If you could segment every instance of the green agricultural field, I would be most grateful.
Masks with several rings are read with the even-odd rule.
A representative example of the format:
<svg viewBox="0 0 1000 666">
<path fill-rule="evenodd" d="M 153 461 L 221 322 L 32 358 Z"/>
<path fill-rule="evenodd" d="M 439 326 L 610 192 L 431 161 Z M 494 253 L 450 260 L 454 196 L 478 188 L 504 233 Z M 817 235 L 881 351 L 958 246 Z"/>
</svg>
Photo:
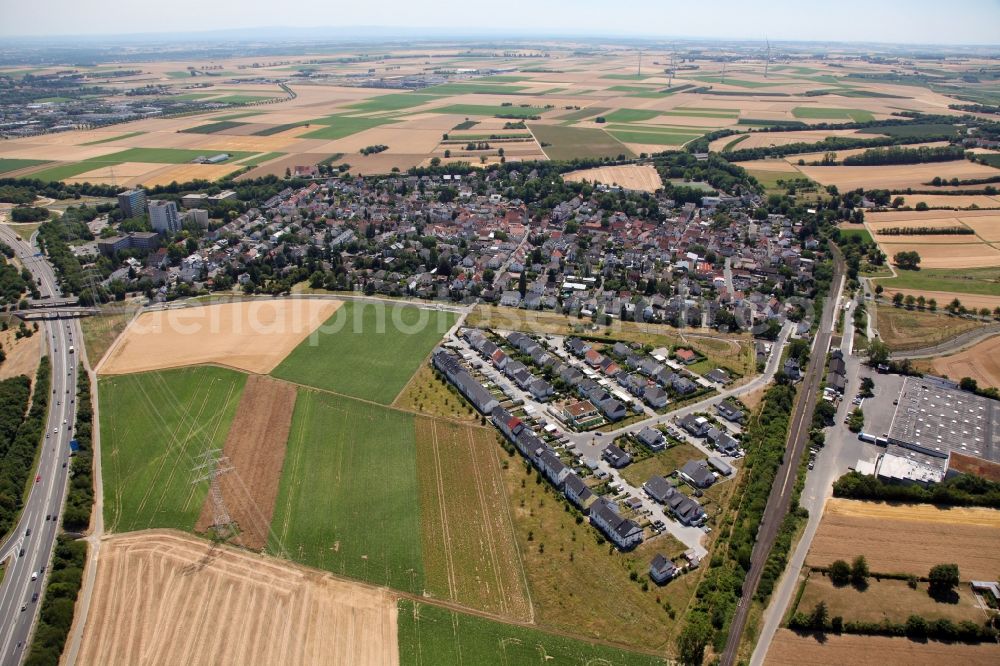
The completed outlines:
<svg viewBox="0 0 1000 666">
<path fill-rule="evenodd" d="M 605 116 L 608 123 L 628 123 L 641 122 L 653 119 L 660 115 L 661 111 L 651 110 L 629 109 L 623 108 L 610 113 Z"/>
<path fill-rule="evenodd" d="M 526 86 L 516 85 L 508 85 L 501 83 L 459 83 L 447 83 L 427 88 L 421 90 L 422 94 L 442 97 L 466 94 L 518 94 L 522 91 L 526 90 Z"/>
<path fill-rule="evenodd" d="M 438 95 L 409 93 L 399 93 L 380 96 L 350 105 L 346 107 L 353 110 L 366 112 L 383 111 L 392 111 L 411 108 L 439 99 Z"/>
<path fill-rule="evenodd" d="M 0 158 L 0 174 L 49 163 L 45 160 L 23 159 L 16 158 Z"/>
<path fill-rule="evenodd" d="M 252 135 L 257 136 L 270 136 L 303 126 L 309 124 L 304 122 L 295 122 L 293 123 L 289 123 L 267 127 L 263 129 L 253 132 Z"/>
<path fill-rule="evenodd" d="M 1000 168 L 1000 154 L 992 153 L 994 154 L 980 154 L 976 155 L 976 160 L 989 166 Z"/>
<path fill-rule="evenodd" d="M 765 190 L 776 190 L 780 189 L 779 180 L 786 181 L 804 177 L 801 173 L 795 170 L 789 165 L 789 171 L 776 171 L 747 169 L 748 174 L 755 178 Z"/>
<path fill-rule="evenodd" d="M 268 548 L 269 552 L 315 567 L 380 585 L 420 594 L 425 584 L 421 545 L 421 526 L 413 415 L 314 390 L 300 389 L 294 411 Z"/>
<path fill-rule="evenodd" d="M 737 145 L 742 142 L 749 138 L 749 134 L 744 134 L 735 138 L 724 145 L 721 152 L 725 153 L 726 152 L 734 150 Z"/>
<path fill-rule="evenodd" d="M 667 111 L 661 112 L 661 115 L 667 116 L 686 117 L 714 118 L 727 119 L 737 119 L 741 113 L 738 110 L 734 111 L 727 111 L 723 110 L 713 111 L 679 108 L 672 111 Z"/>
<path fill-rule="evenodd" d="M 531 77 L 518 75 L 493 75 L 475 79 L 479 82 L 493 82 L 512 83 L 516 83 L 528 81 L 532 81 Z"/>
<path fill-rule="evenodd" d="M 427 110 L 430 112 L 450 114 L 462 116 L 500 116 L 518 118 L 528 118 L 541 115 L 546 109 L 532 106 L 526 107 L 516 106 L 488 105 L 456 104 Z"/>
<path fill-rule="evenodd" d="M 682 145 L 703 135 L 703 131 L 696 134 L 685 133 L 666 131 L 668 132 L 638 130 L 609 130 L 609 134 L 624 143 L 631 143 L 661 145 Z"/>
<path fill-rule="evenodd" d="M 126 150 L 74 163 L 61 165 L 32 174 L 33 178 L 54 181 L 73 177 L 98 168 L 130 162 L 173 164 L 181 164 L 188 163 L 201 156 L 209 156 L 225 152 L 230 156 L 228 163 L 253 156 L 257 153 L 245 151 L 211 151 L 167 148 L 131 148 Z"/>
<path fill-rule="evenodd" d="M 642 81 L 659 76 L 659 74 L 653 74 L 642 76 L 635 74 L 609 74 L 599 77 L 603 79 L 623 80 L 636 81 Z"/>
<path fill-rule="evenodd" d="M 948 269 L 922 269 L 918 271 L 897 271 L 898 278 L 880 278 L 877 282 L 887 289 L 909 289 L 921 291 L 939 291 L 991 296 L 1000 296 L 1000 268 Z M 947 303 L 939 302 L 939 307 L 943 307 Z"/>
<path fill-rule="evenodd" d="M 760 88 L 778 86 L 783 84 L 777 83 L 741 80 L 728 77 L 724 79 L 720 76 L 693 76 L 692 79 L 708 83 L 715 83 L 747 88 Z"/>
<path fill-rule="evenodd" d="M 606 107 L 588 107 L 582 109 L 576 110 L 566 114 L 557 117 L 558 120 L 569 121 L 578 121 L 597 116 L 606 112 L 610 109 Z"/>
<path fill-rule="evenodd" d="M 610 87 L 606 90 L 617 92 L 632 93 L 640 93 L 644 94 L 648 93 L 652 93 L 656 91 L 657 86 L 646 84 L 637 84 L 635 85 L 618 85 Z"/>
<path fill-rule="evenodd" d="M 874 120 L 873 114 L 868 111 L 857 109 L 823 108 L 818 107 L 795 107 L 792 111 L 793 116 L 797 118 L 812 119 L 837 120 L 850 120 L 856 122 L 868 122 Z"/>
<path fill-rule="evenodd" d="M 400 666 L 459 666 L 469 664 L 551 664 L 584 666 L 613 664 L 617 666 L 641 666 L 666 665 L 665 659 L 594 644 L 529 628 L 506 624 L 402 598 L 398 603 L 398 633 Z"/>
<path fill-rule="evenodd" d="M 254 116 L 262 115 L 262 112 L 258 111 L 248 111 L 221 116 L 217 116 L 214 120 L 234 120 Z"/>
<path fill-rule="evenodd" d="M 390 404 L 448 329 L 454 324 L 457 315 L 447 312 L 400 305 L 388 305 L 348 301 L 312 335 L 301 343 L 273 372 L 274 376 L 307 385 L 384 404 Z"/>
<path fill-rule="evenodd" d="M 912 125 L 906 124 L 898 125 L 873 126 L 858 130 L 858 134 L 877 134 L 895 137 L 924 138 L 945 135 L 957 136 L 959 128 L 954 125 L 943 123 L 936 123 L 932 124 L 916 124 Z"/>
<path fill-rule="evenodd" d="M 246 125 L 246 123 L 226 120 L 222 120 L 181 130 L 182 133 L 211 134 L 222 132 L 227 130 Z"/>
<path fill-rule="evenodd" d="M 276 95 L 257 95 L 233 94 L 215 98 L 210 101 L 214 102 L 234 104 L 245 104 L 268 100 L 277 99 Z"/>
<path fill-rule="evenodd" d="M 184 93 L 186 94 L 172 95 L 167 99 L 175 101 L 195 101 L 205 99 L 213 96 L 214 93 Z"/>
<path fill-rule="evenodd" d="M 372 118 L 333 115 L 323 118 L 317 119 L 311 122 L 320 125 L 326 126 L 304 134 L 298 138 L 310 138 L 332 140 L 343 138 L 369 129 L 394 122 L 394 120 L 382 118 Z"/>
<path fill-rule="evenodd" d="M 99 380 L 100 419 L 104 490 L 104 518 L 109 531 L 122 532 L 157 527 L 175 528 L 189 531 L 193 529 L 208 489 L 208 482 L 193 484 L 195 459 L 205 451 L 222 448 L 243 390 L 247 375 L 219 367 L 201 366 L 164 371 L 105 377 Z"/>
<path fill-rule="evenodd" d="M 89 142 L 80 145 L 88 146 L 95 145 L 119 141 L 145 134 L 147 132 L 140 131 L 136 131 L 112 137 Z"/>
<path fill-rule="evenodd" d="M 272 152 L 261 154 L 239 162 L 239 166 L 255 166 L 260 164 L 285 155 L 287 153 L 277 152 Z"/>
<path fill-rule="evenodd" d="M 543 144 L 542 149 L 551 160 L 570 160 L 576 158 L 607 157 L 616 158 L 620 155 L 634 157 L 632 151 L 606 132 L 600 129 L 581 128 L 557 125 L 533 124 L 530 128 L 536 139 Z"/>
</svg>

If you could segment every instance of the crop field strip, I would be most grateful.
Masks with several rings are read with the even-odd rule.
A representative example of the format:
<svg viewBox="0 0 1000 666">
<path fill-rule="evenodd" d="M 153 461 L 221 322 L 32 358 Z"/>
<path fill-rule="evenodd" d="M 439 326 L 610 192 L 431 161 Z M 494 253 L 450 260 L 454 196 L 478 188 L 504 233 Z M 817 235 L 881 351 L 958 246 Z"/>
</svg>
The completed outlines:
<svg viewBox="0 0 1000 666">
<path fill-rule="evenodd" d="M 425 586 L 421 548 L 421 511 L 416 471 L 417 466 L 413 415 L 348 398 L 299 388 L 272 525 L 268 551 L 311 566 L 354 578 L 420 594 Z"/>
<path fill-rule="evenodd" d="M 203 156 L 207 157 L 225 152 L 229 155 L 228 163 L 253 156 L 254 152 L 238 151 L 199 150 L 166 148 L 130 148 L 125 150 L 100 157 L 91 158 L 50 168 L 33 174 L 32 177 L 44 180 L 61 180 L 73 177 L 92 170 L 107 166 L 114 166 L 129 162 L 168 164 L 185 164 Z"/>
<path fill-rule="evenodd" d="M 304 340 L 272 373 L 276 377 L 330 391 L 387 405 L 392 403 L 421 363 L 455 321 L 456 314 L 401 305 L 383 309 L 374 305 L 349 301 L 334 313 L 311 337 Z"/>
<path fill-rule="evenodd" d="M 424 554 L 427 590 L 468 606 L 523 621 L 531 621 L 532 614 L 527 582 L 518 551 L 500 470 L 499 447 L 494 430 L 426 417 L 417 417 L 415 427 L 422 511 Z"/>
<path fill-rule="evenodd" d="M 246 378 L 242 373 L 215 367 L 197 367 L 100 379 L 102 447 L 104 451 L 105 518 L 109 531 L 128 531 L 153 527 L 171 527 L 192 530 L 208 489 L 207 482 L 192 484 L 195 458 L 208 450 L 221 448 L 237 408 Z"/>
</svg>

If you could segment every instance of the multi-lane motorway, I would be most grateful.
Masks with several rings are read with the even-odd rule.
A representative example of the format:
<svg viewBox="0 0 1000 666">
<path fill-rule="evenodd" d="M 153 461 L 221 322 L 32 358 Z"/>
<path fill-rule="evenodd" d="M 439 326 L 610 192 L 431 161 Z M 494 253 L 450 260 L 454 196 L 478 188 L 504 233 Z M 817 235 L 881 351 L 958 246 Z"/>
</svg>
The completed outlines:
<svg viewBox="0 0 1000 666">
<path fill-rule="evenodd" d="M 21 662 L 33 623 L 37 619 L 55 538 L 58 532 L 69 470 L 69 445 L 75 420 L 77 370 L 82 341 L 78 322 L 72 318 L 42 321 L 38 334 L 45 335 L 46 351 L 52 363 L 52 376 L 49 412 L 35 479 L 18 523 L 7 539 L 0 543 L 0 559 L 7 563 L 0 591 L 0 666 L 13 666 Z M 22 240 L 8 228 L 0 226 L 0 239 L 12 248 L 37 281 L 42 296 L 56 297 L 59 292 L 52 268 L 32 244 Z M 77 348 L 70 354 L 70 346 Z"/>
</svg>

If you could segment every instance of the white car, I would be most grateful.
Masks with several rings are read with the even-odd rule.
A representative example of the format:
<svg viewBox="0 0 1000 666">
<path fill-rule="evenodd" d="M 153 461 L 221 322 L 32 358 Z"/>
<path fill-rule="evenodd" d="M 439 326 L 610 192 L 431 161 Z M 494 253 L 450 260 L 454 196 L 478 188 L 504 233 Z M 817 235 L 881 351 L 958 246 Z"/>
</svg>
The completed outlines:
<svg viewBox="0 0 1000 666">
<path fill-rule="evenodd" d="M 58 433 L 58 427 L 56 427 L 53 429 L 53 433 Z"/>
<path fill-rule="evenodd" d="M 38 577 L 38 573 L 37 572 L 33 572 L 31 576 L 31 581 L 36 581 Z"/>
</svg>

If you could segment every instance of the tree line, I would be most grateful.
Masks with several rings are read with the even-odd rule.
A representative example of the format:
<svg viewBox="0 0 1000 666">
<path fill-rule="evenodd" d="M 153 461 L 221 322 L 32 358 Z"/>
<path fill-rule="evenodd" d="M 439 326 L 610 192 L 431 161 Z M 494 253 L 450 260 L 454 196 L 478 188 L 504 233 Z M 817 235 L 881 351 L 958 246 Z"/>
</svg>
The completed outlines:
<svg viewBox="0 0 1000 666">
<path fill-rule="evenodd" d="M 867 476 L 852 470 L 834 482 L 833 492 L 835 497 L 882 501 L 893 501 L 915 503 L 928 503 L 947 506 L 983 506 L 993 508 L 1000 508 L 1000 483 L 991 481 L 969 474 L 960 474 L 926 488 L 919 485 L 901 485 L 884 482 L 873 476 Z"/>
<path fill-rule="evenodd" d="M 859 154 L 845 157 L 841 163 L 845 166 L 867 166 L 913 164 L 952 161 L 965 159 L 965 150 L 960 146 L 949 146 L 939 147 L 923 147 L 912 149 L 895 146 L 871 149 Z"/>
<path fill-rule="evenodd" d="M 76 541 L 64 534 L 58 537 L 54 551 L 51 571 L 48 577 L 37 628 L 25 661 L 25 666 L 49 666 L 59 663 L 72 624 L 76 600 L 81 586 L 87 550 L 86 541 Z"/>
<path fill-rule="evenodd" d="M 34 383 L 30 409 L 27 398 L 30 382 L 27 377 L 22 376 L 0 382 L 0 402 L 3 406 L 0 416 L 0 505 L 0 534 L 7 534 L 13 526 L 23 505 L 24 490 L 33 466 L 34 458 L 42 440 L 50 393 L 50 363 L 47 355 L 40 360 Z"/>
<path fill-rule="evenodd" d="M 63 528 L 70 532 L 82 532 L 89 526 L 93 502 L 92 457 L 92 445 L 93 411 L 89 378 L 85 369 L 81 366 L 78 371 L 77 388 L 77 409 L 74 435 L 79 447 L 72 459 L 69 486 L 63 517 Z"/>
</svg>

